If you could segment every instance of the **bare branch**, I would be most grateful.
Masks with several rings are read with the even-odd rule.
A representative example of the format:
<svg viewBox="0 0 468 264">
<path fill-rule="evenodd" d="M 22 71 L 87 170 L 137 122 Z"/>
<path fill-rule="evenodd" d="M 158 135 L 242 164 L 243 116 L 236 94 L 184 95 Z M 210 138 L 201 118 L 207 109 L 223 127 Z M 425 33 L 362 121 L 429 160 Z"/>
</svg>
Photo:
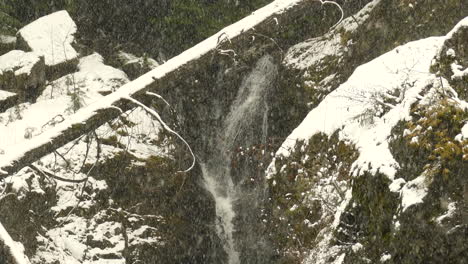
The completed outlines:
<svg viewBox="0 0 468 264">
<path fill-rule="evenodd" d="M 68 179 L 57 176 L 51 172 L 50 172 L 43 168 L 39 168 L 33 164 L 30 164 L 29 167 L 35 171 L 38 172 L 47 177 L 49 177 L 60 181 L 72 183 L 81 183 L 87 180 L 86 178 L 81 179 L 77 180 L 72 179 Z"/>
<path fill-rule="evenodd" d="M 151 92 L 146 92 L 147 95 L 149 95 L 159 98 L 157 99 L 161 99 L 167 106 L 171 107 L 171 106 L 163 97 L 158 94 Z"/>
<path fill-rule="evenodd" d="M 318 0 L 320 1 L 322 5 L 330 4 L 335 6 L 339 9 L 341 13 L 341 17 L 338 22 L 333 25 L 330 29 L 334 29 L 335 27 L 341 23 L 344 18 L 344 12 L 341 6 L 337 3 L 333 1 L 328 1 Z"/>
<path fill-rule="evenodd" d="M 194 167 L 196 163 L 196 158 L 190 146 L 185 139 L 176 132 L 174 131 L 163 121 L 158 113 L 142 103 L 130 97 L 125 98 L 132 102 L 141 107 L 147 112 L 156 118 L 161 125 L 162 125 L 164 129 L 171 133 L 175 135 L 181 140 L 182 140 L 189 150 L 192 156 L 193 162 L 192 160 L 192 165 L 187 169 L 181 172 L 187 172 L 194 168 Z"/>
</svg>

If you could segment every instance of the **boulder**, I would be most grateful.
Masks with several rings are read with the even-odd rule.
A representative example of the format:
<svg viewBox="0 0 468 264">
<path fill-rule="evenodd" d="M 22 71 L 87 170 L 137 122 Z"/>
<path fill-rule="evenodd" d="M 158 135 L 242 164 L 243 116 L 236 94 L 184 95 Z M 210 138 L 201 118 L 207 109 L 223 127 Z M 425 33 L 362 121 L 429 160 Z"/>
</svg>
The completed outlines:
<svg viewBox="0 0 468 264">
<path fill-rule="evenodd" d="M 67 11 L 62 10 L 40 18 L 32 22 L 19 30 L 17 34 L 17 48 L 28 51 L 32 51 L 45 57 L 46 75 L 48 80 L 52 80 L 71 72 L 75 71 L 78 63 L 78 53 L 72 46 L 77 28 Z"/>
<path fill-rule="evenodd" d="M 40 93 L 45 83 L 45 68 L 44 57 L 34 53 L 17 50 L 14 50 L 0 56 L 0 89 L 18 94 L 20 100 L 25 101 L 34 101 Z"/>
</svg>

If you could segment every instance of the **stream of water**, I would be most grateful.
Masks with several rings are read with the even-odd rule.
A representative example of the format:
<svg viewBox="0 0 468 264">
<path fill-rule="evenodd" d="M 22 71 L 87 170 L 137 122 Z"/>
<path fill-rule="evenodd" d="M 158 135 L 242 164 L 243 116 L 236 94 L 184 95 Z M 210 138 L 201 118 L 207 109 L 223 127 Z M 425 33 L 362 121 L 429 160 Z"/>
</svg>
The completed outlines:
<svg viewBox="0 0 468 264">
<path fill-rule="evenodd" d="M 236 218 L 249 220 L 249 216 L 244 213 L 240 204 L 246 204 L 245 198 L 255 199 L 255 196 L 247 196 L 240 183 L 243 179 L 250 178 L 250 175 L 240 175 L 240 178 L 233 178 L 231 169 L 232 155 L 233 151 L 240 146 L 246 146 L 266 140 L 267 130 L 268 105 L 267 101 L 268 91 L 273 85 L 273 81 L 276 77 L 278 70 L 271 56 L 267 55 L 259 60 L 250 74 L 245 77 L 231 106 L 229 113 L 224 120 L 212 147 L 212 154 L 202 164 L 203 176 L 206 188 L 213 196 L 216 204 L 216 214 L 217 218 L 216 227 L 217 233 L 223 243 L 223 247 L 227 254 L 229 264 L 247 263 L 240 249 L 240 243 L 252 243 L 258 239 L 244 239 L 234 236 L 235 232 L 251 223 L 237 223 Z M 257 205 L 259 201 L 246 201 L 252 206 Z M 257 261 L 249 261 L 248 263 L 257 263 Z M 255 244 L 251 248 L 258 248 Z M 245 212 L 251 212 L 251 208 Z"/>
</svg>

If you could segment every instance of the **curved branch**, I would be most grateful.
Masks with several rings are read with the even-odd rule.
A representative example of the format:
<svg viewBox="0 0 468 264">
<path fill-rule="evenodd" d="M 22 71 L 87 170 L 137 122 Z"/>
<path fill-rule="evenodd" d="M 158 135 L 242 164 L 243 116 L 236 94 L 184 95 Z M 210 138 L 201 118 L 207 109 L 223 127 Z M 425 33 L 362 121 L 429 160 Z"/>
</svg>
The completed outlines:
<svg viewBox="0 0 468 264">
<path fill-rule="evenodd" d="M 149 95 L 159 98 L 157 99 L 161 99 L 166 105 L 172 109 L 171 105 L 167 102 L 168 101 L 164 99 L 161 95 L 151 92 L 150 93 L 149 91 L 145 93 L 148 95 Z"/>
<path fill-rule="evenodd" d="M 57 176 L 51 173 L 41 169 L 32 164 L 30 164 L 29 167 L 35 171 L 40 173 L 47 177 L 49 177 L 60 181 L 72 183 L 82 183 L 86 181 L 87 180 L 87 176 L 86 178 L 76 180 L 72 179 L 68 179 Z"/>
<path fill-rule="evenodd" d="M 158 113 L 142 103 L 130 97 L 126 97 L 123 99 L 126 99 L 141 107 L 147 112 L 156 118 L 161 125 L 162 125 L 164 129 L 178 137 L 185 144 L 189 150 L 192 156 L 193 161 L 190 167 L 182 172 L 187 172 L 193 169 L 196 163 L 196 158 L 190 146 L 184 138 L 176 132 L 174 131 L 163 121 Z"/>
<path fill-rule="evenodd" d="M 335 5 L 339 9 L 341 13 L 341 17 L 338 22 L 333 25 L 330 29 L 334 29 L 337 25 L 341 23 L 344 18 L 344 12 L 341 6 L 337 3 L 333 1 L 329 1 L 319 0 L 320 1 L 322 5 L 328 4 Z"/>
</svg>

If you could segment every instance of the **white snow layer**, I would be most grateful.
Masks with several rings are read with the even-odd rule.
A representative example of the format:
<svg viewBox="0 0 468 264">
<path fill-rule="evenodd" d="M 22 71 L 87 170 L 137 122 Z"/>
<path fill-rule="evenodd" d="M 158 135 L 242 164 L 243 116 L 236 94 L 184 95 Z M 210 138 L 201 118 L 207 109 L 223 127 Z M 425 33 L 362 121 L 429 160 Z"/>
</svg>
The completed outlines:
<svg viewBox="0 0 468 264">
<path fill-rule="evenodd" d="M 464 139 L 468 139 L 468 121 L 462 128 L 461 133 L 462 131 L 462 135 Z"/>
<path fill-rule="evenodd" d="M 444 37 L 433 37 L 417 41 L 399 47 L 357 68 L 350 78 L 338 88 L 327 96 L 318 106 L 309 113 L 305 119 L 292 133 L 279 149 L 277 155 L 288 156 L 298 140 L 306 141 L 314 135 L 321 132 L 330 135 L 341 128 L 340 134 L 341 140 L 347 140 L 355 144 L 360 154 L 358 160 L 352 165 L 355 176 L 366 169 L 375 174 L 378 170 L 393 179 L 398 165 L 389 151 L 387 138 L 391 135 L 391 129 L 401 120 L 409 118 L 410 105 L 416 101 L 419 93 L 435 76 L 429 73 L 431 62 L 445 39 Z M 405 95 L 400 103 L 393 105 L 384 105 L 391 109 L 385 114 L 381 108 L 384 98 L 397 90 Z"/>
<path fill-rule="evenodd" d="M 94 54 L 81 58 L 78 66 L 79 71 L 75 73 L 67 75 L 49 84 L 34 104 L 26 103 L 20 105 L 0 114 L 0 148 L 9 153 L 8 149 L 17 149 L 17 144 L 21 144 L 27 149 L 30 138 L 42 134 L 47 134 L 47 131 L 65 121 L 72 112 L 70 109 L 71 101 L 70 93 L 77 87 L 80 91 L 82 99 L 82 103 L 86 106 L 103 97 L 99 92 L 111 91 L 115 90 L 128 81 L 126 74 L 119 70 L 103 64 L 103 58 L 99 54 L 95 53 Z M 2 160 L 7 157 L 2 156 Z"/>
<path fill-rule="evenodd" d="M 13 240 L 5 229 L 1 223 L 0 224 L 0 241 L 2 241 L 9 250 L 17 264 L 30 264 L 29 260 L 24 253 L 24 246 L 20 243 L 13 241 Z"/>
<path fill-rule="evenodd" d="M 39 62 L 41 58 L 36 53 L 30 52 L 26 52 L 19 50 L 13 50 L 1 56 L 0 57 L 0 76 L 4 73 L 9 71 L 13 71 L 17 75 L 24 74 L 29 74 L 34 66 Z"/>
<path fill-rule="evenodd" d="M 306 69 L 312 66 L 321 67 L 319 64 L 329 57 L 338 57 L 343 55 L 343 53 L 347 52 L 347 46 L 342 44 L 342 40 L 340 32 L 352 32 L 357 29 L 358 24 L 363 24 L 369 17 L 373 9 L 382 0 L 374 0 L 361 9 L 355 16 L 344 19 L 336 28 L 322 36 L 305 41 L 295 45 L 288 50 L 284 61 L 287 66 L 302 70 Z"/>
<path fill-rule="evenodd" d="M 0 162 L 0 173 L 3 173 L 2 168 L 23 156 L 23 154 L 33 149 L 43 145 L 60 135 L 74 124 L 79 124 L 91 117 L 98 111 L 102 109 L 112 108 L 112 105 L 121 99 L 131 96 L 153 83 L 155 79 L 159 79 L 183 65 L 191 61 L 195 60 L 208 53 L 217 47 L 219 38 L 225 35 L 231 38 L 235 37 L 259 24 L 267 18 L 275 14 L 279 14 L 305 0 L 277 0 L 272 3 L 256 11 L 249 16 L 225 28 L 221 31 L 175 57 L 153 70 L 133 81 L 123 86 L 116 92 L 109 95 L 95 103 L 83 108 L 75 114 L 53 128 L 27 141 L 23 141 L 4 149 L 4 153 Z M 55 13 L 51 15 L 53 19 L 49 18 L 50 20 L 54 20 L 54 14 L 59 17 L 64 16 L 63 20 L 68 21 L 67 14 L 60 14 L 61 10 L 58 15 Z M 30 28 L 34 27 L 29 25 L 22 29 L 25 33 L 29 33 L 33 36 Z M 66 43 L 70 43 L 71 35 L 64 33 Z M 44 49 L 43 53 L 51 54 L 50 50 Z M 43 24 L 46 28 L 48 23 L 37 23 Z M 36 30 L 45 31 L 43 27 Z M 65 32 L 73 32 L 73 29 L 69 31 L 62 30 Z M 66 23 L 62 22 L 64 29 Z M 41 48 L 47 47 L 45 43 Z M 54 40 L 49 39 L 49 42 L 54 42 Z M 0 130 L 0 135 L 4 134 Z M 43 43 L 42 41 L 37 43 Z"/>
<path fill-rule="evenodd" d="M 404 185 L 400 193 L 401 195 L 401 201 L 402 211 L 404 211 L 408 208 L 413 205 L 418 204 L 423 202 L 423 198 L 426 196 L 427 192 L 426 181 L 426 175 L 422 175 Z"/>
<path fill-rule="evenodd" d="M 66 10 L 62 10 L 40 18 L 20 29 L 18 33 L 33 51 L 44 56 L 46 65 L 51 66 L 59 64 L 77 58 L 78 54 L 71 45 L 74 40 L 74 35 L 77 29 L 76 25 Z"/>
<path fill-rule="evenodd" d="M 8 99 L 8 98 L 16 95 L 16 94 L 11 92 L 0 90 L 0 101 L 3 100 Z"/>
</svg>

